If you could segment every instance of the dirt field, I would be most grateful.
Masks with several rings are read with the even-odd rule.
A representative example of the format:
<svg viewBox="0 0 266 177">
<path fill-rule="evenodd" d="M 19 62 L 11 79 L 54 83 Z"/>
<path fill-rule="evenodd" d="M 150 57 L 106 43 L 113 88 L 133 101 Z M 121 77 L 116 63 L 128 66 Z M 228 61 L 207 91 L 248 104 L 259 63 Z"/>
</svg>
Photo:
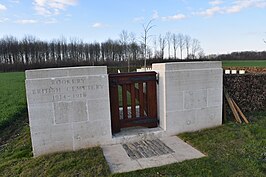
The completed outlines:
<svg viewBox="0 0 266 177">
<path fill-rule="evenodd" d="M 226 70 L 237 70 L 237 71 L 241 70 L 245 70 L 247 74 L 248 73 L 266 73 L 266 67 L 237 67 L 234 66 L 230 67 L 222 67 Z"/>
</svg>

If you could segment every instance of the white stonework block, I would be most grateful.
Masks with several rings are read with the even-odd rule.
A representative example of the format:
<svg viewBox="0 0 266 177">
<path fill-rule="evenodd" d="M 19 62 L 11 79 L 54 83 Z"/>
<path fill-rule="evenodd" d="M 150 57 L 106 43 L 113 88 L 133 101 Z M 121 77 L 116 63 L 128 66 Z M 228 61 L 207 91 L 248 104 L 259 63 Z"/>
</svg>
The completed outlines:
<svg viewBox="0 0 266 177">
<path fill-rule="evenodd" d="M 26 82 L 27 96 L 28 104 L 31 104 L 62 101 L 71 101 L 75 100 L 94 99 L 105 98 L 109 95 L 108 82 L 108 75 L 99 75 L 97 76 L 73 77 L 64 77 L 58 78 L 42 79 L 36 80 L 38 79 L 28 80 L 27 78 Z"/>
<path fill-rule="evenodd" d="M 56 152 L 74 150 L 90 146 L 95 146 L 101 144 L 105 144 L 112 140 L 111 131 L 110 105 L 109 98 L 109 84 L 107 72 L 107 68 L 102 66 L 98 67 L 93 67 L 82 67 L 47 69 L 26 71 L 26 87 L 30 126 L 33 151 L 34 156 Z M 81 137 L 82 141 L 79 140 Z"/>
<path fill-rule="evenodd" d="M 64 125 L 49 126 L 41 128 L 42 127 L 31 127 L 31 137 L 33 146 L 33 152 L 35 156 L 36 155 L 42 155 L 38 152 L 34 151 L 36 149 L 41 149 L 46 154 L 60 151 L 60 147 L 59 149 L 58 144 L 62 147 L 61 151 L 72 150 L 73 150 L 73 140 L 72 136 L 73 132 L 71 124 L 62 124 Z"/>
<path fill-rule="evenodd" d="M 221 74 L 222 70 L 220 69 L 210 69 L 208 70 L 193 70 L 189 71 L 187 70 L 183 70 L 172 72 L 166 72 L 166 87 L 170 87 L 170 91 L 172 90 L 179 91 L 183 91 L 194 90 L 194 88 L 201 89 L 206 89 L 212 87 L 216 87 L 217 82 L 222 82 L 222 79 Z"/>
<path fill-rule="evenodd" d="M 75 67 L 57 68 L 46 69 L 28 70 L 26 72 L 26 78 L 29 79 L 51 78 L 58 77 L 64 77 L 71 76 L 69 77 L 77 76 L 88 75 L 86 76 L 93 75 L 98 75 L 106 73 L 106 67 L 104 66 L 96 66 L 98 67 L 90 66 L 87 66 L 83 67 Z"/>
<path fill-rule="evenodd" d="M 96 75 L 100 75 L 106 72 L 106 67 L 104 66 L 96 66 L 98 67 L 92 66 L 88 66 L 84 67 L 78 67 L 78 69 L 76 68 L 70 68 L 69 72 L 69 76 L 79 76 L 84 75 L 89 76 Z"/>
<path fill-rule="evenodd" d="M 207 90 L 203 89 L 205 90 L 198 90 L 190 91 L 186 91 L 184 94 L 184 107 L 186 110 L 195 109 L 203 108 L 207 107 Z"/>
<path fill-rule="evenodd" d="M 207 91 L 207 95 L 208 101 L 207 99 L 208 105 L 208 107 L 219 106 L 221 106 L 222 100 L 223 102 L 222 97 L 222 90 L 220 85 L 220 88 L 209 88 Z"/>
<path fill-rule="evenodd" d="M 220 125 L 222 121 L 222 116 L 221 112 L 222 108 L 222 93 L 223 71 L 221 62 L 189 62 L 187 63 L 179 62 L 171 63 L 153 64 L 153 70 L 159 74 L 158 99 L 157 103 L 159 106 L 159 112 L 160 126 L 170 135 L 175 135 L 178 133 L 190 131 L 195 131 L 215 126 Z"/>
<path fill-rule="evenodd" d="M 187 111 L 183 111 L 167 112 L 166 115 L 167 123 L 166 130 L 167 134 L 173 135 L 177 135 L 176 134 L 188 131 L 193 131 L 197 130 L 196 119 L 196 110 L 185 110 Z"/>
<path fill-rule="evenodd" d="M 205 128 L 217 126 L 222 124 L 222 118 L 221 120 L 222 114 L 222 108 L 219 106 L 215 106 L 217 107 L 211 107 L 202 109 L 198 109 L 196 113 L 197 126 L 202 129 Z"/>
<path fill-rule="evenodd" d="M 90 112 L 89 119 L 91 121 L 98 121 L 96 120 L 108 121 L 110 117 L 110 112 L 104 111 L 102 111 L 108 107 L 110 107 L 110 103 L 109 103 L 108 99 L 100 99 L 98 100 L 88 100 L 87 104 L 88 110 L 89 114 Z"/>
<path fill-rule="evenodd" d="M 211 61 L 209 62 L 205 61 L 203 62 L 181 62 L 165 63 L 165 70 L 168 71 L 185 70 L 198 70 L 207 69 L 218 68 L 222 68 L 222 66 L 221 62 L 217 61 Z M 156 65 L 161 65 L 159 64 L 153 64 L 153 68 Z"/>
<path fill-rule="evenodd" d="M 28 110 L 29 117 L 30 117 L 29 121 L 30 127 L 52 126 L 54 123 L 54 115 L 53 104 L 51 103 L 45 103 L 43 104 L 35 104 L 30 106 Z"/>
<path fill-rule="evenodd" d="M 36 156 L 44 155 L 46 154 L 58 152 L 71 151 L 73 151 L 72 144 L 72 142 L 58 141 L 54 141 L 47 144 L 40 146 L 33 146 L 33 155 Z"/>
<path fill-rule="evenodd" d="M 165 93 L 168 94 L 167 97 L 166 103 L 170 106 L 167 107 L 167 111 L 176 111 L 183 110 L 184 108 L 184 102 L 183 104 L 184 98 L 184 92 L 176 92 L 169 94 L 170 92 Z"/>
<path fill-rule="evenodd" d="M 72 102 L 62 102 L 54 103 L 55 115 L 55 124 L 62 124 L 67 123 L 78 122 L 87 121 L 88 119 L 87 110 L 87 106 L 85 101 L 74 101 Z"/>
<path fill-rule="evenodd" d="M 66 141 L 73 142 L 72 135 L 73 137 L 73 131 L 72 124 L 62 124 L 60 125 L 56 125 L 51 128 L 51 140 L 54 141 Z"/>
<path fill-rule="evenodd" d="M 102 140 L 103 141 L 110 141 L 112 137 L 111 134 L 111 126 L 110 121 L 88 121 L 90 122 L 81 123 L 77 123 L 73 124 L 73 128 L 74 146 L 74 150 L 85 148 L 97 145 L 103 144 Z"/>
</svg>

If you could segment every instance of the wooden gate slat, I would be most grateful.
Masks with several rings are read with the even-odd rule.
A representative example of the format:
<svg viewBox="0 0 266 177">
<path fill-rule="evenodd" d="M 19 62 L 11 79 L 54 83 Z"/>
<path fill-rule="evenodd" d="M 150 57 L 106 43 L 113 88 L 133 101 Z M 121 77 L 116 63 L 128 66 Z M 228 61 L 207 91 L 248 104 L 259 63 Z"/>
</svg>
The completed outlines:
<svg viewBox="0 0 266 177">
<path fill-rule="evenodd" d="M 144 104 L 143 89 L 143 83 L 138 83 L 139 87 L 139 101 L 140 113 L 140 117 L 144 117 Z"/>
<path fill-rule="evenodd" d="M 123 113 L 123 117 L 124 119 L 128 119 L 128 115 L 127 102 L 127 85 L 122 85 L 122 103 Z"/>
<path fill-rule="evenodd" d="M 156 72 L 144 72 L 142 73 L 134 73 L 112 74 L 109 75 L 110 93 L 111 108 L 112 132 L 114 133 L 119 132 L 121 128 L 136 126 L 152 127 L 156 127 L 158 123 L 157 118 L 157 114 L 156 81 Z M 120 120 L 119 99 L 118 85 L 122 87 L 122 105 L 123 111 L 122 109 L 123 115 Z M 128 102 L 130 102 L 131 112 L 131 116 L 129 119 L 128 110 Z M 139 107 L 139 114 L 137 114 L 136 107 L 136 101 L 138 101 Z"/>
<path fill-rule="evenodd" d="M 147 99 L 148 96 L 147 91 L 147 82 L 144 82 L 143 85 L 143 96 L 144 108 L 143 106 L 144 111 L 144 115 L 147 116 L 148 116 L 148 112 Z"/>
<path fill-rule="evenodd" d="M 136 98 L 135 93 L 135 84 L 133 84 L 135 83 L 131 84 L 131 118 L 136 118 L 136 99 L 135 96 Z"/>
<path fill-rule="evenodd" d="M 148 81 L 147 84 L 147 99 L 148 105 L 147 103 L 148 109 L 148 117 L 155 118 L 157 118 L 157 105 L 156 88 L 156 82 L 154 82 Z"/>
<path fill-rule="evenodd" d="M 118 92 L 118 87 L 115 85 L 110 84 L 110 102 L 111 106 L 110 104 L 111 110 L 111 120 L 112 132 L 115 133 L 120 132 L 120 129 L 121 125 L 120 127 L 119 110 L 119 101 L 118 97 L 119 99 Z"/>
</svg>

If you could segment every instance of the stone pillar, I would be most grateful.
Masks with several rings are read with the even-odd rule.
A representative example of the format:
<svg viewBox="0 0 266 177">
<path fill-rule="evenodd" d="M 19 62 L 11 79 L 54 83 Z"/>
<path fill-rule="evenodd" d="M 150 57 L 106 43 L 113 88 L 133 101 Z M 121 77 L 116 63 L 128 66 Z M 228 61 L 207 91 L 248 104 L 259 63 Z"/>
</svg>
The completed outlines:
<svg viewBox="0 0 266 177">
<path fill-rule="evenodd" d="M 158 100 L 158 106 L 160 125 L 169 135 L 174 135 L 182 132 L 195 131 L 206 128 L 217 126 L 222 124 L 222 90 L 223 85 L 222 82 L 223 72 L 221 62 L 177 62 L 173 63 L 152 64 L 152 69 L 159 73 Z"/>
<path fill-rule="evenodd" d="M 26 86 L 28 110 L 33 152 L 34 156 L 38 156 L 44 154 L 62 151 L 78 150 L 79 149 L 102 144 L 112 139 L 111 128 L 109 93 L 109 88 L 107 70 L 106 66 L 98 66 L 96 67 L 83 67 L 61 68 L 30 70 L 26 71 Z"/>
</svg>

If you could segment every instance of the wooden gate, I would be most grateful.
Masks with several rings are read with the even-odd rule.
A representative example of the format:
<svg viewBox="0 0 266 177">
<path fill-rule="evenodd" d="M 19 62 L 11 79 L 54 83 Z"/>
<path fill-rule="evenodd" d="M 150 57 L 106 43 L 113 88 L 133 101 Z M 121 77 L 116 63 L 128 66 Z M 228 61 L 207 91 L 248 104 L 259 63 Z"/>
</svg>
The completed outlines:
<svg viewBox="0 0 266 177">
<path fill-rule="evenodd" d="M 121 128 L 140 126 L 152 128 L 157 127 L 158 123 L 157 115 L 156 76 L 156 72 L 137 72 L 135 73 L 129 73 L 109 74 L 110 99 L 111 109 L 111 114 L 112 132 L 115 133 L 120 132 Z"/>
</svg>

